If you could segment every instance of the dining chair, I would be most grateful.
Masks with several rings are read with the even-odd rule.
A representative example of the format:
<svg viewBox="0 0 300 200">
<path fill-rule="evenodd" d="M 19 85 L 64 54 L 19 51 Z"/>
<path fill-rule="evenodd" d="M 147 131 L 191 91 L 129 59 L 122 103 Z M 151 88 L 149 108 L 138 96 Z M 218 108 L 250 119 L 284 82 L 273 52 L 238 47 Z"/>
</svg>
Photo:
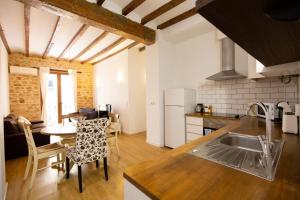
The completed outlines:
<svg viewBox="0 0 300 200">
<path fill-rule="evenodd" d="M 82 193 L 82 177 L 81 166 L 88 163 L 96 161 L 96 167 L 99 168 L 99 160 L 103 158 L 104 167 L 105 179 L 108 180 L 107 164 L 107 153 L 108 147 L 107 149 L 106 133 L 105 131 L 108 125 L 108 120 L 105 118 L 99 118 L 101 119 L 85 120 L 78 122 L 76 126 L 77 128 L 76 143 L 74 147 L 66 146 L 66 178 L 68 179 L 70 175 L 69 170 L 70 172 L 70 161 L 77 165 L 78 169 L 78 174 L 79 192 Z"/>
<path fill-rule="evenodd" d="M 31 128 L 31 124 L 24 122 L 23 125 L 25 135 L 28 148 L 28 159 L 26 168 L 24 176 L 24 180 L 26 180 L 28 176 L 30 168 L 31 168 L 32 161 L 33 159 L 33 165 L 31 181 L 29 187 L 29 189 L 31 189 L 33 185 L 36 175 L 37 171 L 40 170 L 50 167 L 62 164 L 66 161 L 59 159 L 61 155 L 65 153 L 65 149 L 64 146 L 58 143 L 54 143 L 37 147 L 36 146 L 33 137 Z M 50 166 L 43 167 L 38 169 L 38 164 L 39 160 L 52 157 L 54 156 L 58 157 L 57 158 L 57 162 L 53 162 Z"/>
<path fill-rule="evenodd" d="M 110 123 L 109 128 L 110 126 L 111 130 L 118 134 L 119 134 L 123 133 L 121 131 L 121 125 L 120 118 L 119 114 L 115 113 L 109 113 L 109 117 Z"/>
<path fill-rule="evenodd" d="M 113 142 L 115 146 L 117 151 L 117 155 L 120 156 L 118 142 L 118 135 L 121 134 L 121 125 L 119 119 L 119 114 L 109 113 L 109 124 L 107 129 L 106 130 L 107 137 L 109 142 L 109 146 L 111 150 L 112 144 Z"/>
</svg>

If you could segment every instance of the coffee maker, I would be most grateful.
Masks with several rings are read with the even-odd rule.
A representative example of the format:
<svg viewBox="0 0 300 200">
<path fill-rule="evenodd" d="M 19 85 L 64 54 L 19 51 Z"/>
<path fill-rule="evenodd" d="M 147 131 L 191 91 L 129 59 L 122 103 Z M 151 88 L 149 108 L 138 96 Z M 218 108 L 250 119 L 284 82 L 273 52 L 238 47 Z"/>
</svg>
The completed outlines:
<svg viewBox="0 0 300 200">
<path fill-rule="evenodd" d="M 198 113 L 203 113 L 204 111 L 204 105 L 202 104 L 197 104 L 197 106 L 195 108 L 195 112 Z"/>
</svg>

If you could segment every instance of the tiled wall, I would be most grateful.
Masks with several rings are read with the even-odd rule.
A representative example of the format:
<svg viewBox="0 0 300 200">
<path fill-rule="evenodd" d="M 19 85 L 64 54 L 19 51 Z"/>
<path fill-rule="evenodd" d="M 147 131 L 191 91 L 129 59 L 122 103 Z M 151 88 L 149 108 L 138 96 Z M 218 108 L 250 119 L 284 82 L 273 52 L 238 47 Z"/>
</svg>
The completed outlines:
<svg viewBox="0 0 300 200">
<path fill-rule="evenodd" d="M 246 114 L 250 103 L 259 101 L 271 103 L 273 102 L 276 103 L 279 101 L 288 101 L 293 108 L 296 102 L 298 104 L 298 78 L 294 77 L 289 84 L 283 84 L 277 76 L 272 78 L 265 78 L 256 80 L 242 79 L 235 80 L 215 81 L 207 81 L 199 86 L 197 91 L 198 97 L 198 103 L 203 103 L 206 105 L 212 105 L 213 109 L 213 112 L 224 113 L 242 114 Z"/>
<path fill-rule="evenodd" d="M 49 58 L 43 59 L 35 56 L 27 57 L 21 54 L 10 54 L 9 57 L 9 65 L 29 67 L 54 67 L 58 69 L 75 69 L 81 72 L 81 73 L 77 75 L 77 108 L 86 107 L 93 107 L 93 66 L 89 64 L 82 64 L 78 62 L 58 61 L 53 58 Z M 9 77 L 10 99 L 10 109 L 11 113 L 18 115 L 22 115 L 26 117 L 31 120 L 40 119 L 41 113 L 41 102 L 40 91 L 39 76 L 31 76 L 14 74 L 10 74 Z"/>
</svg>

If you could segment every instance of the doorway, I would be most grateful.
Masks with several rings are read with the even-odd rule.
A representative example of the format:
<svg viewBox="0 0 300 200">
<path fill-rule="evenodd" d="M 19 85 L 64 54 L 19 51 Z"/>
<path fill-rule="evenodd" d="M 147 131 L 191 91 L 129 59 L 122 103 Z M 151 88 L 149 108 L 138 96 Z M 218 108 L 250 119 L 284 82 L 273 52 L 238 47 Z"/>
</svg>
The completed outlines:
<svg viewBox="0 0 300 200">
<path fill-rule="evenodd" d="M 75 89 L 74 91 L 75 84 L 72 76 L 67 73 L 50 73 L 48 77 L 47 92 L 47 97 L 46 101 L 47 107 L 47 120 L 49 125 L 54 125 L 60 123 L 62 123 L 62 116 L 73 112 L 76 112 L 75 99 Z"/>
</svg>

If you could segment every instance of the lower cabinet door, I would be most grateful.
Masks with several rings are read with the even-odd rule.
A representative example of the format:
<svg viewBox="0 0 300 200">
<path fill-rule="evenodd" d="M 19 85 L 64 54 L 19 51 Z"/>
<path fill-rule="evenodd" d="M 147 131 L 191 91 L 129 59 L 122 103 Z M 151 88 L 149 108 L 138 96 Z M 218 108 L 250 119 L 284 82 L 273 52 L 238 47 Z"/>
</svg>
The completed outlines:
<svg viewBox="0 0 300 200">
<path fill-rule="evenodd" d="M 187 142 L 189 142 L 199 138 L 203 136 L 203 135 L 191 133 L 187 133 Z"/>
</svg>

